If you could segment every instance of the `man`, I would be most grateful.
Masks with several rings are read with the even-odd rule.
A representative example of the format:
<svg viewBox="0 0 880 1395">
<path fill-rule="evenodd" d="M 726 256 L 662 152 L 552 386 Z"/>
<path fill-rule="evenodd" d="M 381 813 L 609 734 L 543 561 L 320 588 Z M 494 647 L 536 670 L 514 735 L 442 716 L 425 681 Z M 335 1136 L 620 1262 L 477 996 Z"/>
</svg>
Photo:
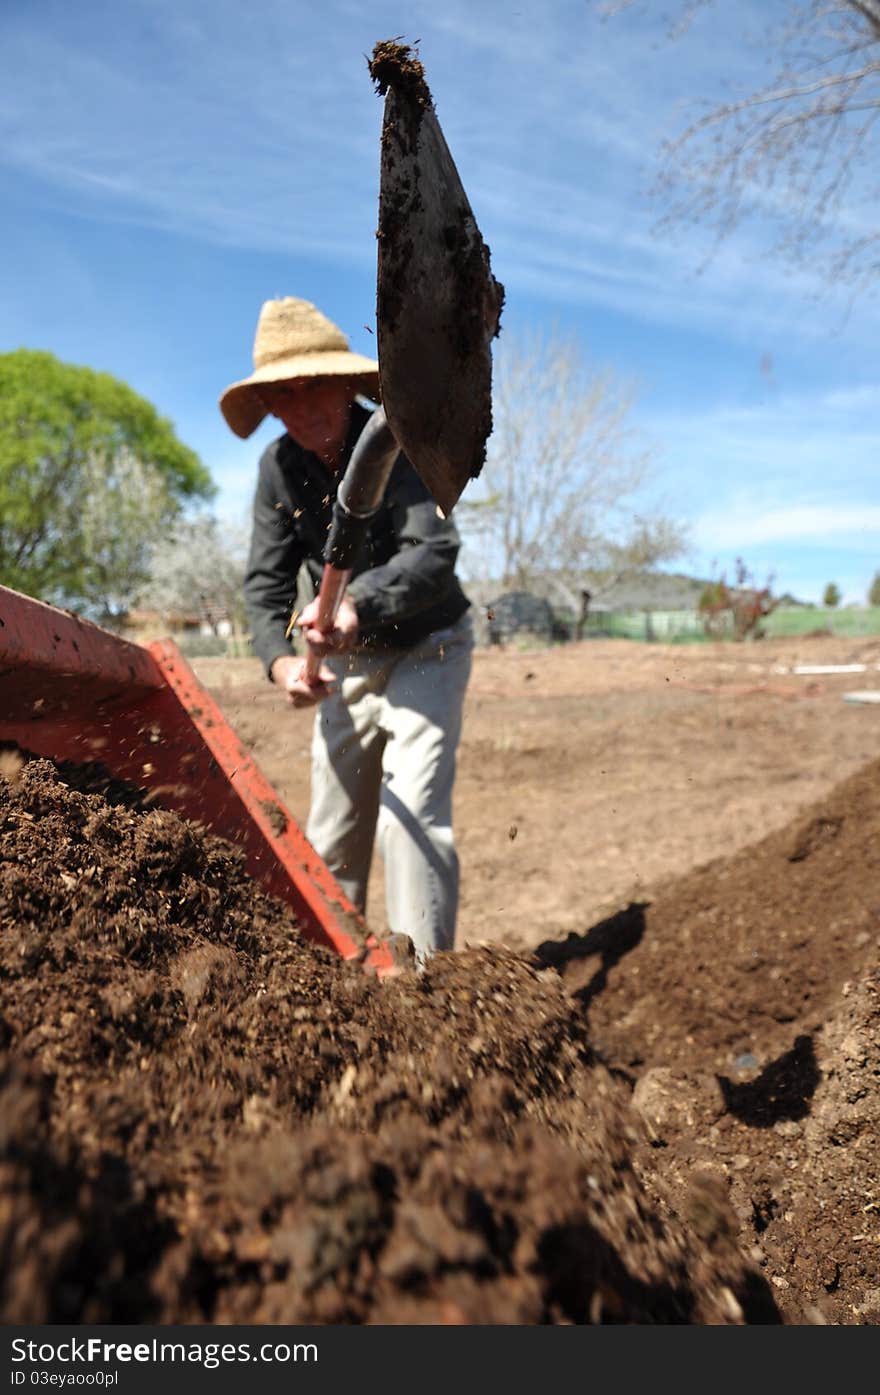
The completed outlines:
<svg viewBox="0 0 880 1395">
<path fill-rule="evenodd" d="M 286 429 L 262 454 L 254 507 L 252 539 L 245 580 L 245 597 L 255 651 L 294 707 L 321 705 L 314 722 L 310 813 L 305 833 L 353 903 L 363 911 L 375 837 L 384 862 L 389 929 L 410 936 L 420 962 L 435 951 L 453 947 L 458 898 L 459 867 L 451 826 L 452 793 L 464 695 L 470 671 L 473 637 L 467 602 L 454 571 L 460 540 L 403 454 L 397 456 L 381 507 L 371 523 L 332 631 L 315 628 L 317 601 L 308 603 L 296 620 L 307 647 L 323 660 L 316 681 L 309 683 L 288 639 L 300 568 L 305 569 L 313 597 L 319 588 L 335 490 L 370 413 L 356 398 L 361 394 L 378 398 L 378 363 L 350 351 L 345 336 L 311 302 L 289 297 L 263 304 L 254 345 L 254 374 L 226 390 L 219 403 L 227 423 L 238 436 L 248 437 L 268 413 L 278 418 Z"/>
</svg>

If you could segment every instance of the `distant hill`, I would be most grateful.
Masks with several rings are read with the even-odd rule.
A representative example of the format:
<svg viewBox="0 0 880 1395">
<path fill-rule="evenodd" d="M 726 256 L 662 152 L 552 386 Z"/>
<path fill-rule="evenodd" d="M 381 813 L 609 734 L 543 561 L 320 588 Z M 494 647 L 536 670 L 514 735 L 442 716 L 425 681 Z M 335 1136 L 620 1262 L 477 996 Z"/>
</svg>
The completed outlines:
<svg viewBox="0 0 880 1395">
<path fill-rule="evenodd" d="M 534 577 L 528 589 L 529 593 L 548 602 L 557 614 L 577 614 L 581 590 L 590 590 L 590 611 L 669 610 L 695 609 L 707 581 L 682 574 L 659 572 L 634 573 L 613 582 L 586 572 L 574 585 L 562 582 L 550 572 Z M 488 607 L 513 589 L 496 580 L 464 583 L 464 589 L 475 607 Z"/>
<path fill-rule="evenodd" d="M 591 592 L 590 612 L 667 611 L 695 610 L 705 587 L 712 584 L 710 579 L 662 571 L 633 572 L 613 582 L 595 573 L 585 573 L 573 583 L 561 580 L 551 572 L 536 575 L 528 587 L 529 593 L 548 602 L 556 615 L 571 616 L 578 613 L 581 589 Z M 462 583 L 474 607 L 486 607 L 518 588 L 507 586 L 496 580 Z M 787 593 L 780 598 L 780 604 L 786 607 L 801 607 L 809 604 Z"/>
<path fill-rule="evenodd" d="M 617 581 L 605 582 L 599 577 L 593 579 L 593 586 L 588 579 L 586 585 L 592 592 L 590 611 L 604 611 L 660 610 L 667 611 L 696 609 L 703 591 L 709 583 L 706 579 L 696 578 L 680 573 L 646 571 L 628 575 Z"/>
</svg>

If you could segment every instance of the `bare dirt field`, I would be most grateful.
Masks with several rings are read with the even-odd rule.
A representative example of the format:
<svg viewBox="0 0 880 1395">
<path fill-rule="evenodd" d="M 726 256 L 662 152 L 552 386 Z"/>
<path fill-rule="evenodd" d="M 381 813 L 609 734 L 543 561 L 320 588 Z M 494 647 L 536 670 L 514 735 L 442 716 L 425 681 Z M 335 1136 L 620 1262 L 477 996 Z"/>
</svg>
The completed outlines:
<svg viewBox="0 0 880 1395">
<path fill-rule="evenodd" d="M 844 692 L 880 686 L 880 641 L 821 638 L 673 647 L 600 640 L 549 649 L 478 649 L 466 705 L 455 800 L 455 824 L 462 865 L 462 892 L 458 944 L 491 940 L 521 947 L 587 928 L 624 900 L 643 899 L 662 882 L 719 856 L 727 855 L 788 822 L 795 813 L 880 752 L 880 708 L 844 702 Z M 310 715 L 287 708 L 254 660 L 202 659 L 193 665 L 299 822 L 308 814 Z M 380 931 L 385 926 L 381 868 L 377 858 L 370 884 L 368 918 Z M 866 664 L 866 672 L 809 677 L 790 672 L 797 665 Z"/>
</svg>

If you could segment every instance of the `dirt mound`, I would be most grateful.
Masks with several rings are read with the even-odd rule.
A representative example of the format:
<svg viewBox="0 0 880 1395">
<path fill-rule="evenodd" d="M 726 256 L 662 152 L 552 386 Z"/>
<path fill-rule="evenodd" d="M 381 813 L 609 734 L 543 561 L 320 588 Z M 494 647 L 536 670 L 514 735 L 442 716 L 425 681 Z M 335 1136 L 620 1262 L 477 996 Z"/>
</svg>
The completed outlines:
<svg viewBox="0 0 880 1395">
<path fill-rule="evenodd" d="M 664 1155 L 664 1177 L 673 1188 L 686 1188 L 695 1169 L 722 1180 L 740 1219 L 740 1238 L 765 1270 L 787 1321 L 880 1322 L 877 1256 L 880 1243 L 880 1016 L 878 994 L 880 883 L 880 763 L 874 761 L 789 826 L 728 860 L 719 860 L 659 890 L 653 902 L 631 906 L 582 935 L 539 947 L 536 963 L 556 966 L 583 1013 L 595 1050 L 634 1081 L 634 1100 Z"/>
<path fill-rule="evenodd" d="M 697 1225 L 671 1207 L 626 1085 L 593 1058 L 581 1006 L 566 993 L 554 969 L 542 971 L 508 950 L 481 950 L 440 957 L 424 972 L 381 983 L 302 940 L 289 913 L 253 888 L 234 849 L 165 811 L 133 809 L 65 785 L 48 762 L 32 761 L 0 777 L 0 1045 L 6 1055 L 0 1109 L 4 1321 L 542 1322 L 735 1323 L 778 1320 L 769 1289 L 735 1242 L 736 1220 L 721 1193 L 688 1190 Z"/>
</svg>

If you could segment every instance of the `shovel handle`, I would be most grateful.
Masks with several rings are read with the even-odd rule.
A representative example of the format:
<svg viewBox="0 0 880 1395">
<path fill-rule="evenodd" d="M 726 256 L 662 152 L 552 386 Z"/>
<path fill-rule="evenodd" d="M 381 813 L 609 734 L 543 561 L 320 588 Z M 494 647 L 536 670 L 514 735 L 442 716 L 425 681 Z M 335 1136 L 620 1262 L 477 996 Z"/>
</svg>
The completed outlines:
<svg viewBox="0 0 880 1395">
<path fill-rule="evenodd" d="M 351 576 L 354 562 L 371 520 L 381 504 L 389 477 L 400 450 L 381 407 L 372 413 L 359 436 L 339 487 L 330 531 L 324 553 L 325 564 L 318 596 L 318 609 L 315 626 L 325 634 L 332 630 L 342 598 Z M 309 651 L 302 675 L 312 687 L 317 684 L 321 660 Z"/>
<path fill-rule="evenodd" d="M 332 630 L 346 588 L 351 576 L 351 569 L 339 569 L 329 564 L 325 564 L 318 596 L 318 611 L 314 626 L 326 634 Z M 306 682 L 313 686 L 317 684 L 322 659 L 309 650 L 306 657 L 303 673 Z"/>
</svg>

